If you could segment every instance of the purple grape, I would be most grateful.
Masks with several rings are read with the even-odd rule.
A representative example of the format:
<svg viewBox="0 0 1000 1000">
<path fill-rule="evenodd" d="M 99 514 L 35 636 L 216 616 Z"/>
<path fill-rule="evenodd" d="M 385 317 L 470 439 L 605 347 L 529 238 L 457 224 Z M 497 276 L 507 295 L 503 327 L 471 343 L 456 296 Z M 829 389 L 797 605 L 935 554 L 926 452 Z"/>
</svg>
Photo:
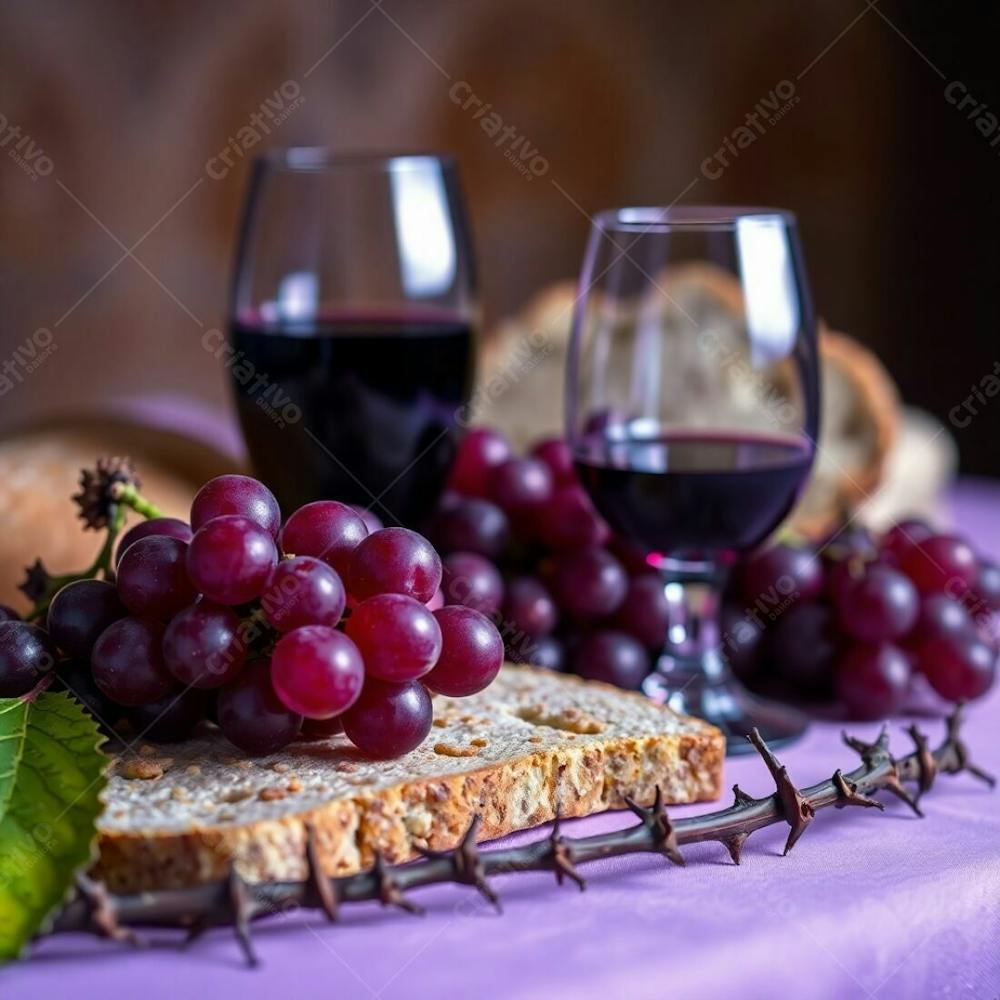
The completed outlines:
<svg viewBox="0 0 1000 1000">
<path fill-rule="evenodd" d="M 499 610 L 504 596 L 503 580 L 495 566 L 485 558 L 474 553 L 464 553 L 458 552 L 445 557 L 443 561 L 443 573 L 441 586 L 446 604 L 468 606 L 489 616 Z"/>
<path fill-rule="evenodd" d="M 69 583 L 58 591 L 50 604 L 47 616 L 47 630 L 54 643 L 69 657 L 87 660 L 99 635 L 113 622 L 126 616 L 128 612 L 120 600 L 115 585 L 106 581 L 87 579 Z"/>
<path fill-rule="evenodd" d="M 459 606 L 447 606 L 434 612 L 442 637 L 441 653 L 434 667 L 422 680 L 434 692 L 454 697 L 464 697 L 485 689 L 496 677 L 503 663 L 504 655 L 503 641 L 494 625 L 481 613 L 471 608 Z"/>
<path fill-rule="evenodd" d="M 505 552 L 510 536 L 510 528 L 507 516 L 496 504 L 482 498 L 459 498 L 453 505 L 439 509 L 432 519 L 429 529 L 429 534 L 438 551 L 446 554 L 458 551 L 473 552 L 491 559 L 496 559 Z"/>
<path fill-rule="evenodd" d="M 216 517 L 196 531 L 187 553 L 187 571 L 191 582 L 195 588 L 213 602 L 227 605 L 243 604 L 259 596 L 265 588 L 271 572 L 277 563 L 277 551 L 272 538 L 267 531 L 246 517 L 231 515 Z"/>
<path fill-rule="evenodd" d="M 664 580 L 656 573 L 648 572 L 630 579 L 625 598 L 614 619 L 615 627 L 630 634 L 649 649 L 660 649 L 665 645 L 670 621 L 670 608 L 666 597 Z"/>
<path fill-rule="evenodd" d="M 508 659 L 512 662 L 540 667 L 559 672 L 564 670 L 566 665 L 566 653 L 563 643 L 553 636 L 548 635 L 535 638 L 525 638 L 522 644 L 507 650 Z"/>
<path fill-rule="evenodd" d="M 536 443 L 530 453 L 530 457 L 540 460 L 548 466 L 556 486 L 564 486 L 577 481 L 572 452 L 566 441 L 561 438 L 549 438 Z"/>
<path fill-rule="evenodd" d="M 767 633 L 760 618 L 737 606 L 725 605 L 722 611 L 722 631 L 721 649 L 731 669 L 738 677 L 745 679 L 753 677 L 760 666 L 762 650 Z"/>
<path fill-rule="evenodd" d="M 242 634 L 240 619 L 231 608 L 206 601 L 200 601 L 178 613 L 167 626 L 163 638 L 162 648 L 165 666 L 182 685 L 203 689 L 217 688 L 231 681 L 241 671 L 247 656 L 247 644 Z"/>
<path fill-rule="evenodd" d="M 56 666 L 57 654 L 55 645 L 46 631 L 39 626 L 21 621 L 7 621 L 0 624 L 0 698 L 16 698 L 27 694 Z"/>
<path fill-rule="evenodd" d="M 381 518 L 370 509 L 357 505 L 350 505 L 352 509 L 361 519 L 367 531 L 367 534 L 372 534 L 378 531 L 383 530 L 385 526 Z"/>
<path fill-rule="evenodd" d="M 98 687 L 108 698 L 121 705 L 133 707 L 154 702 L 164 697 L 176 687 L 175 679 L 165 666 L 161 650 L 164 628 L 162 624 L 153 620 L 128 617 L 114 622 L 98 638 L 91 656 L 93 678 Z"/>
<path fill-rule="evenodd" d="M 250 755 L 263 755 L 277 752 L 298 737 L 302 724 L 302 716 L 288 709 L 277 695 L 272 685 L 270 671 L 266 662 L 259 660 L 252 662 L 231 682 L 219 690 L 216 707 L 218 725 L 228 740 Z"/>
<path fill-rule="evenodd" d="M 910 549 L 926 541 L 935 533 L 924 521 L 915 519 L 907 519 L 899 522 L 887 531 L 881 540 L 880 547 L 881 551 L 891 563 L 897 564 Z"/>
<path fill-rule="evenodd" d="M 835 675 L 835 688 L 838 699 L 845 703 L 853 718 L 865 720 L 882 719 L 901 710 L 908 694 L 912 668 L 907 657 L 898 647 L 888 643 L 855 645 L 848 648 L 838 662 Z"/>
<path fill-rule="evenodd" d="M 1000 566 L 990 560 L 981 560 L 973 590 L 974 596 L 978 603 L 990 611 L 1000 611 Z"/>
<path fill-rule="evenodd" d="M 139 540 L 131 544 L 119 563 L 117 574 L 117 590 L 121 601 L 132 615 L 166 621 L 194 600 L 197 593 L 188 576 L 186 561 L 190 545 L 177 539 L 161 535 L 154 535 Z"/>
<path fill-rule="evenodd" d="M 820 597 L 824 586 L 822 566 L 813 549 L 778 543 L 752 555 L 743 566 L 740 576 L 740 590 L 742 598 L 749 607 L 761 606 L 768 608 L 786 603 L 789 599 L 812 601 Z"/>
<path fill-rule="evenodd" d="M 597 631 L 583 638 L 573 655 L 573 667 L 575 672 L 586 678 L 607 683 L 629 690 L 638 690 L 650 669 L 649 658 L 643 646 L 631 636 L 623 632 L 609 631 Z"/>
<path fill-rule="evenodd" d="M 280 508 L 273 494 L 264 484 L 248 476 L 230 474 L 217 477 L 206 482 L 197 493 L 192 504 L 190 524 L 195 533 L 211 519 L 226 515 L 241 516 L 254 522 L 270 534 L 272 539 L 277 538 L 281 523 Z"/>
<path fill-rule="evenodd" d="M 981 697 L 992 685 L 995 677 L 997 654 L 995 648 L 974 633 L 953 633 L 941 634 L 925 641 L 916 648 L 916 655 L 919 668 L 939 695 L 951 701 L 966 701 Z"/>
<path fill-rule="evenodd" d="M 342 582 L 335 570 L 317 558 L 310 556 L 297 556 L 279 563 L 270 574 L 261 600 L 266 619 L 277 631 L 286 632 L 308 625 L 336 626 L 343 616 L 346 604 L 346 596 Z"/>
<path fill-rule="evenodd" d="M 172 692 L 158 701 L 130 709 L 128 713 L 129 722 L 140 738 L 159 743 L 177 743 L 190 737 L 196 727 L 206 716 L 208 696 L 204 691 L 193 688 L 182 692 Z"/>
<path fill-rule="evenodd" d="M 71 660 L 60 664 L 57 668 L 59 681 L 62 687 L 92 715 L 106 734 L 116 736 L 115 729 L 123 715 L 123 708 L 115 703 L 104 694 L 94 682 L 89 662 L 76 660 Z"/>
<path fill-rule="evenodd" d="M 179 519 L 170 517 L 159 517 L 145 520 L 138 523 L 126 532 L 118 543 L 115 560 L 116 567 L 130 545 L 143 538 L 159 535 L 175 538 L 188 544 L 193 536 L 191 526 Z"/>
<path fill-rule="evenodd" d="M 9 606 L 4 604 L 0 604 L 0 624 L 7 621 L 18 621 L 22 620 L 22 616 L 14 609 Z"/>
<path fill-rule="evenodd" d="M 798 693 L 811 696 L 822 696 L 828 693 L 838 651 L 838 646 L 833 614 L 827 606 L 819 604 L 798 604 L 781 613 L 768 640 L 777 674 L 790 682 Z"/>
<path fill-rule="evenodd" d="M 501 614 L 505 627 L 518 635 L 533 638 L 539 638 L 552 632 L 558 621 L 558 611 L 555 602 L 547 588 L 537 578 L 525 576 L 512 579 L 507 586 Z"/>
<path fill-rule="evenodd" d="M 573 616 L 582 619 L 598 618 L 613 614 L 619 607 L 625 598 L 628 586 L 628 579 L 620 563 L 603 549 L 589 549 L 575 552 L 561 554 L 556 560 L 551 581 L 553 593 L 560 607 Z"/>
<path fill-rule="evenodd" d="M 303 718 L 301 737 L 307 739 L 328 739 L 343 732 L 343 716 L 336 716 L 326 719 L 315 719 Z"/>
<path fill-rule="evenodd" d="M 577 483 L 558 488 L 538 510 L 535 518 L 539 540 L 546 546 L 556 550 L 598 547 L 608 542 L 610 537 L 610 528 L 596 511 L 584 490 Z"/>
<path fill-rule="evenodd" d="M 819 547 L 819 555 L 824 562 L 840 562 L 850 559 L 873 561 L 879 558 L 879 548 L 871 532 L 863 526 L 855 525 L 837 531 Z"/>
<path fill-rule="evenodd" d="M 961 538 L 947 535 L 935 535 L 910 548 L 900 559 L 900 568 L 922 594 L 942 592 L 954 597 L 962 598 L 975 583 L 979 570 L 978 560 L 970 545 Z"/>
<path fill-rule="evenodd" d="M 460 443 L 455 461 L 448 482 L 450 488 L 463 495 L 479 497 L 486 496 L 489 490 L 491 473 L 494 468 L 512 457 L 512 449 L 506 438 L 498 432 L 485 428 L 476 428 L 467 433 Z"/>
<path fill-rule="evenodd" d="M 363 658 L 366 675 L 389 681 L 399 682 L 412 680 L 424 675 L 433 667 L 441 652 L 442 644 L 441 630 L 433 613 L 414 599 L 398 594 L 381 594 L 369 598 L 357 605 L 345 626 L 347 634 L 356 644 Z"/>
<path fill-rule="evenodd" d="M 342 577 L 347 573 L 352 552 L 369 533 L 365 522 L 355 509 L 348 505 L 334 501 L 316 501 L 299 508 L 290 516 L 281 530 L 279 540 L 281 551 L 290 556 L 312 556 L 328 564 Z"/>
<path fill-rule="evenodd" d="M 906 638 L 907 647 L 915 648 L 923 643 L 939 637 L 975 633 L 975 624 L 968 611 L 961 601 L 943 594 L 930 594 L 922 598 L 918 618 L 913 628 Z"/>
<path fill-rule="evenodd" d="M 907 633 L 917 621 L 920 605 L 916 588 L 904 574 L 888 566 L 875 563 L 861 568 L 860 574 L 843 583 L 834 596 L 838 622 L 843 632 L 851 638 L 864 643 L 876 643 L 898 639 Z"/>
<path fill-rule="evenodd" d="M 357 600 L 362 600 L 380 593 L 401 593 L 423 603 L 430 601 L 441 582 L 442 574 L 441 558 L 427 540 L 416 532 L 401 527 L 390 527 L 369 535 L 352 553 L 347 582 L 349 592 Z"/>
<path fill-rule="evenodd" d="M 433 710 L 430 696 L 420 680 L 395 683 L 370 678 L 366 681 L 360 697 L 343 715 L 344 733 L 361 752 L 374 759 L 388 759 L 398 757 L 414 749 L 421 744 L 430 731 L 433 717 Z"/>
<path fill-rule="evenodd" d="M 490 497 L 512 520 L 516 527 L 526 524 L 531 515 L 551 498 L 553 491 L 553 477 L 547 465 L 537 459 L 527 458 L 511 458 L 493 470 L 490 480 Z"/>
<path fill-rule="evenodd" d="M 271 661 L 271 681 L 280 700 L 292 711 L 309 718 L 327 718 L 341 713 L 358 698 L 365 676 L 365 665 L 355 642 L 342 632 L 323 626 L 306 626 L 287 633 L 275 645 Z"/>
</svg>

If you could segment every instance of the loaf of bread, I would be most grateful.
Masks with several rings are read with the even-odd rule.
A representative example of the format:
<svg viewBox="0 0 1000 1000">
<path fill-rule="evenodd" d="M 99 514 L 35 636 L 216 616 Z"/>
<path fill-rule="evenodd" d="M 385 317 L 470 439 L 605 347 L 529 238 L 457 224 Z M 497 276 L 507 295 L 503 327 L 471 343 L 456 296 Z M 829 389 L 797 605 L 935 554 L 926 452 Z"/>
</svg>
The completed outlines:
<svg viewBox="0 0 1000 1000">
<path fill-rule="evenodd" d="M 668 804 L 716 799 L 720 794 L 726 741 L 715 727 L 610 686 L 533 668 L 506 666 L 488 690 L 466 699 L 435 698 L 435 723 L 423 745 L 398 760 L 376 762 L 364 759 L 343 737 L 296 743 L 275 756 L 248 759 L 216 733 L 171 746 L 141 746 L 115 758 L 105 800 L 95 874 L 117 892 L 188 886 L 225 875 L 231 862 L 250 881 L 301 879 L 307 872 L 304 854 L 307 825 L 313 829 L 320 861 L 327 874 L 351 874 L 371 864 L 376 851 L 393 863 L 413 858 L 416 847 L 444 849 L 455 845 L 475 814 L 481 817 L 480 837 L 486 839 L 549 821 L 557 814 L 570 817 L 623 806 L 626 796 L 647 804 L 659 785 Z"/>
</svg>

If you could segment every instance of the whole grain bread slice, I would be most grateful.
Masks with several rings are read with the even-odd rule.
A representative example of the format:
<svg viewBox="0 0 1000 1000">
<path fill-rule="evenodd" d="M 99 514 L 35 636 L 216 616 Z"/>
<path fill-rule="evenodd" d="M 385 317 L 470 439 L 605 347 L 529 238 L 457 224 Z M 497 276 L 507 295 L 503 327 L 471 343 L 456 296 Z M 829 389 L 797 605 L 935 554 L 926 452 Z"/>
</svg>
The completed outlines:
<svg viewBox="0 0 1000 1000">
<path fill-rule="evenodd" d="M 101 822 L 96 872 L 115 892 L 180 887 L 221 877 L 232 863 L 250 881 L 301 879 L 307 875 L 304 855 L 307 826 L 313 829 L 321 865 L 328 874 L 351 874 L 371 864 L 376 850 L 393 863 L 412 858 L 416 847 L 442 849 L 454 846 L 476 813 L 481 817 L 480 838 L 491 838 L 563 816 L 578 816 L 623 805 L 625 796 L 648 803 L 659 784 L 668 804 L 714 799 L 720 795 L 725 742 L 718 729 L 610 686 L 533 668 L 506 666 L 489 690 L 466 699 L 435 698 L 435 723 L 425 743 L 399 760 L 375 763 L 360 756 L 343 737 L 296 743 L 279 754 L 250 760 L 215 732 L 173 747 L 142 746 L 114 759 Z"/>
</svg>

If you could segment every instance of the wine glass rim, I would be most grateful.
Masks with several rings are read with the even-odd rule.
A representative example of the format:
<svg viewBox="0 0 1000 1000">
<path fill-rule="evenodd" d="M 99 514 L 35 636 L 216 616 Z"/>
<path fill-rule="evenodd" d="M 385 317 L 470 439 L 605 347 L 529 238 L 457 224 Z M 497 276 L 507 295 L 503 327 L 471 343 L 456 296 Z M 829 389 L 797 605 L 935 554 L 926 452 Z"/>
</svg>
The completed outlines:
<svg viewBox="0 0 1000 1000">
<path fill-rule="evenodd" d="M 256 161 L 272 169 L 303 172 L 324 172 L 357 170 L 380 171 L 394 171 L 425 168 L 430 165 L 449 170 L 455 167 L 454 157 L 449 154 L 420 151 L 407 151 L 384 153 L 367 151 L 339 152 L 328 146 L 291 146 L 272 149 L 259 155 Z"/>
<path fill-rule="evenodd" d="M 714 228 L 719 229 L 735 229 L 742 220 L 751 220 L 777 222 L 794 228 L 796 222 L 794 213 L 784 209 L 762 206 L 686 205 L 682 206 L 627 206 L 600 211 L 594 218 L 594 226 L 607 232 L 641 232 L 656 233 L 680 230 Z"/>
</svg>

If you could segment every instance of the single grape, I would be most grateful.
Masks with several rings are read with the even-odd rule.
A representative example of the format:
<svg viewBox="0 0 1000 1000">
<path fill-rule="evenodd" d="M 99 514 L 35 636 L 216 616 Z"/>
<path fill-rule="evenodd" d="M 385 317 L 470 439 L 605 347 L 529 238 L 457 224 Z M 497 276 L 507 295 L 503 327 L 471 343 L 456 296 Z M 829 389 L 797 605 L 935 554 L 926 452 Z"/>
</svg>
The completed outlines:
<svg viewBox="0 0 1000 1000">
<path fill-rule="evenodd" d="M 973 632 L 967 633 L 952 632 L 928 639 L 916 648 L 917 665 L 936 692 L 944 698 L 953 701 L 965 701 L 980 697 L 992 686 L 995 676 L 997 653 L 993 647 Z"/>
<path fill-rule="evenodd" d="M 153 620 L 128 617 L 118 620 L 107 627 L 95 643 L 91 656 L 91 664 L 94 681 L 103 693 L 118 704 L 131 707 L 150 703 L 161 699 L 176 687 L 175 679 L 165 666 L 161 650 L 164 628 L 162 624 Z"/>
<path fill-rule="evenodd" d="M 434 614 L 418 601 L 400 594 L 380 594 L 366 599 L 356 606 L 346 625 L 347 635 L 355 642 L 362 656 L 366 675 L 389 681 L 401 682 L 421 677 L 433 667 L 441 652 L 442 644 L 441 631 Z"/>
<path fill-rule="evenodd" d="M 228 515 L 214 518 L 196 531 L 187 553 L 187 571 L 191 582 L 195 588 L 213 602 L 228 605 L 243 604 L 257 597 L 263 592 L 270 574 L 277 563 L 277 551 L 269 533 L 253 521 L 243 516 Z"/>
<path fill-rule="evenodd" d="M 368 535 L 381 530 L 386 526 L 381 518 L 370 509 L 359 505 L 350 505 L 352 509 L 361 519 L 364 524 Z"/>
<path fill-rule="evenodd" d="M 21 616 L 16 610 L 5 604 L 0 604 L 0 623 L 8 621 L 21 621 Z"/>
<path fill-rule="evenodd" d="M 932 528 L 923 521 L 916 519 L 906 519 L 899 522 L 889 529 L 883 536 L 880 543 L 880 549 L 890 562 L 898 565 L 903 556 L 913 547 L 922 543 L 932 537 L 934 533 Z"/>
<path fill-rule="evenodd" d="M 174 538 L 155 534 L 134 542 L 123 556 L 117 570 L 117 588 L 120 599 L 132 615 L 166 621 L 194 600 L 197 593 L 188 575 L 186 562 L 189 544 Z"/>
<path fill-rule="evenodd" d="M 670 621 L 670 608 L 666 597 L 664 580 L 657 573 L 647 572 L 630 579 L 625 598 L 614 619 L 614 627 L 635 637 L 646 648 L 659 650 L 665 645 Z"/>
<path fill-rule="evenodd" d="M 430 730 L 433 717 L 433 709 L 430 696 L 420 680 L 395 683 L 371 678 L 366 681 L 361 695 L 355 703 L 343 716 L 345 734 L 361 752 L 374 759 L 389 759 L 401 756 L 416 748 L 423 742 Z"/>
<path fill-rule="evenodd" d="M 107 626 L 128 614 L 118 595 L 115 585 L 103 580 L 87 579 L 72 582 L 60 589 L 52 600 L 48 610 L 46 627 L 53 641 L 68 656 L 84 660 L 88 658 L 97 639 Z"/>
<path fill-rule="evenodd" d="M 264 755 L 278 752 L 298 737 L 303 720 L 301 715 L 287 708 L 274 690 L 268 665 L 265 661 L 257 660 L 248 664 L 234 680 L 219 690 L 216 705 L 217 722 L 223 734 L 236 746 L 251 755 Z"/>
<path fill-rule="evenodd" d="M 495 468 L 490 478 L 490 497 L 512 520 L 516 528 L 527 525 L 532 515 L 551 498 L 553 491 L 553 477 L 547 465 L 537 459 L 527 458 L 511 458 Z"/>
<path fill-rule="evenodd" d="M 442 590 L 446 604 L 460 605 L 475 608 L 488 616 L 499 610 L 504 596 L 504 585 L 500 573 L 490 561 L 477 554 L 459 552 L 446 556 L 443 561 Z"/>
<path fill-rule="evenodd" d="M 156 702 L 132 708 L 128 713 L 129 722 L 139 738 L 159 743 L 173 743 L 182 741 L 191 736 L 198 723 L 205 719 L 208 699 L 206 692 L 193 688 L 184 691 L 172 692 Z"/>
<path fill-rule="evenodd" d="M 360 600 L 382 593 L 398 593 L 409 596 L 422 603 L 430 601 L 442 580 L 442 562 L 436 551 L 424 537 L 411 530 L 398 527 L 390 527 L 369 535 L 352 553 L 347 582 L 348 589 L 353 597 Z"/>
<path fill-rule="evenodd" d="M 460 443 L 454 464 L 451 470 L 448 483 L 450 488 L 463 495 L 479 497 L 486 496 L 489 490 L 490 474 L 495 467 L 512 457 L 512 449 L 506 438 L 498 432 L 487 428 L 476 428 L 467 433 Z"/>
<path fill-rule="evenodd" d="M 585 491 L 577 483 L 559 487 L 537 510 L 535 521 L 539 541 L 549 548 L 558 550 L 600 547 L 610 540 L 610 529 L 594 508 Z"/>
<path fill-rule="evenodd" d="M 192 529 L 196 532 L 210 520 L 223 515 L 235 515 L 249 519 L 269 533 L 272 539 L 277 538 L 281 523 L 280 508 L 273 494 L 264 484 L 253 478 L 242 475 L 229 474 L 216 477 L 205 483 L 197 493 L 192 504 L 190 521 Z"/>
<path fill-rule="evenodd" d="M 366 523 L 353 507 L 339 502 L 322 500 L 307 504 L 294 512 L 288 519 L 280 531 L 279 542 L 281 551 L 290 556 L 312 556 L 328 564 L 342 577 L 347 573 L 351 553 L 368 534 Z"/>
<path fill-rule="evenodd" d="M 115 559 L 116 567 L 129 546 L 140 539 L 156 535 L 162 535 L 174 538 L 186 543 L 190 542 L 193 535 L 190 525 L 180 519 L 169 517 L 158 517 L 144 520 L 136 524 L 124 534 L 118 544 Z"/>
<path fill-rule="evenodd" d="M 430 521 L 429 536 L 440 553 L 448 553 L 459 551 L 473 552 L 491 559 L 499 558 L 506 550 L 510 536 L 510 528 L 507 516 L 496 504 L 482 498 L 460 498 L 452 505 L 438 510 Z"/>
<path fill-rule="evenodd" d="M 311 556 L 297 556 L 279 563 L 270 574 L 261 601 L 267 622 L 280 632 L 287 632 L 306 625 L 336 626 L 343 616 L 346 604 L 346 594 L 338 573 L 325 563 Z"/>
<path fill-rule="evenodd" d="M 722 611 L 722 624 L 721 651 L 733 672 L 742 679 L 750 678 L 755 675 L 761 662 L 761 657 L 767 632 L 761 618 L 736 605 L 724 604 Z"/>
<path fill-rule="evenodd" d="M 974 550 L 963 539 L 948 535 L 935 535 L 912 547 L 904 553 L 899 563 L 900 569 L 907 575 L 922 594 L 937 592 L 943 592 L 953 597 L 962 598 L 976 582 L 979 566 Z"/>
<path fill-rule="evenodd" d="M 216 688 L 231 681 L 242 668 L 247 656 L 247 644 L 242 633 L 240 618 L 231 608 L 202 600 L 179 612 L 166 627 L 162 645 L 164 663 L 172 675 L 184 685 L 202 689 Z"/>
<path fill-rule="evenodd" d="M 365 676 L 365 664 L 355 642 L 343 633 L 328 627 L 315 625 L 299 628 L 285 634 L 274 647 L 271 662 L 271 680 L 280 700 L 292 711 L 310 718 L 326 718 L 341 713 L 358 698 Z"/>
<path fill-rule="evenodd" d="M 425 607 L 430 611 L 434 611 L 444 606 L 446 602 L 442 591 L 439 587 L 429 602 L 425 602 Z"/>
<path fill-rule="evenodd" d="M 558 603 L 566 612 L 580 619 L 604 617 L 615 612 L 625 599 L 628 586 L 628 579 L 620 563 L 603 549 L 588 549 L 580 551 L 560 554 L 556 559 L 551 582 L 553 593 Z"/>
<path fill-rule="evenodd" d="M 918 648 L 921 644 L 940 637 L 975 633 L 975 623 L 964 605 L 957 599 L 939 593 L 926 595 L 921 599 L 919 614 L 915 625 L 906 638 L 906 645 L 912 649 Z"/>
<path fill-rule="evenodd" d="M 562 642 L 553 636 L 549 635 L 536 638 L 525 637 L 523 643 L 517 646 L 507 648 L 507 658 L 512 662 L 540 667 L 559 672 L 564 670 L 566 666 L 566 651 Z"/>
<path fill-rule="evenodd" d="M 973 590 L 973 594 L 977 602 L 990 611 L 1000 611 L 1000 566 L 990 560 L 981 560 Z"/>
<path fill-rule="evenodd" d="M 638 690 L 650 669 L 649 657 L 641 644 L 629 634 L 616 631 L 598 631 L 584 637 L 575 651 L 573 658 L 573 668 L 575 672 L 586 678 L 607 683 L 629 690 Z"/>
<path fill-rule="evenodd" d="M 46 631 L 39 626 L 21 621 L 7 621 L 0 624 L 0 698 L 16 698 L 26 694 L 34 688 L 45 675 L 55 668 L 57 661 L 56 646 Z"/>
<path fill-rule="evenodd" d="M 819 555 L 824 562 L 841 562 L 852 558 L 867 561 L 875 561 L 879 556 L 879 549 L 875 538 L 867 528 L 859 525 L 853 525 L 836 531 L 824 542 L 819 547 Z"/>
<path fill-rule="evenodd" d="M 866 643 L 876 643 L 897 639 L 905 635 L 914 625 L 919 615 L 920 603 L 917 591 L 907 576 L 890 566 L 873 563 L 862 568 L 859 575 L 845 582 L 835 595 L 837 618 L 841 630 L 852 639 Z"/>
<path fill-rule="evenodd" d="M 776 674 L 789 682 L 798 694 L 808 697 L 823 697 L 828 695 L 838 653 L 838 644 L 833 612 L 823 604 L 804 603 L 794 605 L 779 616 L 768 639 L 768 645 Z"/>
<path fill-rule="evenodd" d="M 454 697 L 464 697 L 485 689 L 496 677 L 504 661 L 504 644 L 496 628 L 485 615 L 471 608 L 459 606 L 447 606 L 433 613 L 442 636 L 441 652 L 434 667 L 422 680 L 434 692 Z"/>
<path fill-rule="evenodd" d="M 327 719 L 303 719 L 301 734 L 302 738 L 309 739 L 328 739 L 343 732 L 343 716 L 335 716 Z"/>
<path fill-rule="evenodd" d="M 572 452 L 566 441 L 561 438 L 549 438 L 536 443 L 530 453 L 530 457 L 540 460 L 548 466 L 556 486 L 564 486 L 577 481 Z"/>
<path fill-rule="evenodd" d="M 541 581 L 532 576 L 515 577 L 508 583 L 504 600 L 502 606 L 501 617 L 506 628 L 516 635 L 537 638 L 547 635 L 552 632 L 558 622 L 558 610 L 551 594 Z"/>
<path fill-rule="evenodd" d="M 750 556 L 741 569 L 739 582 L 741 597 L 747 606 L 768 609 L 787 605 L 793 601 L 811 601 L 820 597 L 824 586 L 823 569 L 817 554 L 810 548 L 777 543 Z"/>
<path fill-rule="evenodd" d="M 59 664 L 57 668 L 58 678 L 60 685 L 91 714 L 106 735 L 117 736 L 115 730 L 122 718 L 124 710 L 104 694 L 94 682 L 89 662 L 82 660 L 71 660 Z"/>
<path fill-rule="evenodd" d="M 877 720 L 896 713 L 903 708 L 909 689 L 911 670 L 909 659 L 897 646 L 887 643 L 851 645 L 838 660 L 834 681 L 836 697 L 846 705 L 852 717 L 864 720 Z"/>
</svg>

